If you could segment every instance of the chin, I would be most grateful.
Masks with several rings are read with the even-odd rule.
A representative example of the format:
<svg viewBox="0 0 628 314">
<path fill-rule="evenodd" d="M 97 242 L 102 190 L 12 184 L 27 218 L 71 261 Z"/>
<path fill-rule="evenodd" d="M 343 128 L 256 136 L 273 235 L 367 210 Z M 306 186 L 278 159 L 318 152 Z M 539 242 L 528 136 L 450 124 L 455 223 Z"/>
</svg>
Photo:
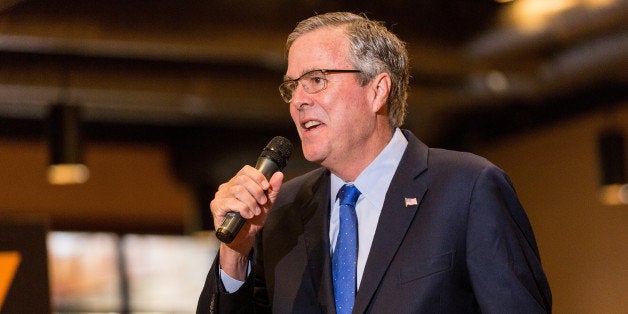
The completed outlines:
<svg viewBox="0 0 628 314">
<path fill-rule="evenodd" d="M 310 162 L 319 163 L 320 165 L 321 159 L 314 155 L 305 153 L 304 154 L 305 159 L 309 161 Z"/>
<path fill-rule="evenodd" d="M 308 161 L 320 164 L 324 159 L 321 155 L 320 152 L 314 151 L 313 150 L 302 147 L 303 151 L 303 154 L 306 160 L 308 160 Z"/>
</svg>

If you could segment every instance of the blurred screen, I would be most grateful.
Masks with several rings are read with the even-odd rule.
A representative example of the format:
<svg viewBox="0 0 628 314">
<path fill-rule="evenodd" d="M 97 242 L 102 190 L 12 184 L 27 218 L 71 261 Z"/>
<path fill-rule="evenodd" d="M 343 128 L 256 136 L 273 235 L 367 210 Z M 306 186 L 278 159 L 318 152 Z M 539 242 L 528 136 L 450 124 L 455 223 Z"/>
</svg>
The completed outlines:
<svg viewBox="0 0 628 314">
<path fill-rule="evenodd" d="M 56 313 L 71 312 L 114 312 L 129 311 L 133 313 L 147 312 L 194 313 L 198 299 L 207 273 L 218 248 L 218 242 L 212 232 L 196 236 L 160 235 L 119 235 L 108 233 L 65 232 L 50 232 L 48 236 L 48 248 L 50 264 L 51 289 L 53 308 Z"/>
<path fill-rule="evenodd" d="M 122 304 L 120 274 L 118 266 L 118 255 L 119 239 L 117 235 L 109 233 L 86 233 L 50 232 L 47 237 L 52 301 L 54 310 L 58 312 L 104 312 L 119 311 Z"/>
<path fill-rule="evenodd" d="M 126 235 L 123 240 L 123 251 L 127 261 L 127 269 L 129 284 L 130 307 L 132 311 L 151 312 L 155 311 L 173 313 L 194 313 L 207 273 L 218 248 L 218 243 L 215 237 L 206 235 L 203 236 Z"/>
</svg>

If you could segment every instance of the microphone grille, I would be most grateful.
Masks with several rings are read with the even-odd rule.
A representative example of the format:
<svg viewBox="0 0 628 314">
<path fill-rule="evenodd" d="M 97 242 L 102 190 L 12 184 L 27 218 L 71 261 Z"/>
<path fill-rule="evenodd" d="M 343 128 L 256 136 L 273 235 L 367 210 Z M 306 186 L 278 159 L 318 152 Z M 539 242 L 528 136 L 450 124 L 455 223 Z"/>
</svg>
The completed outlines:
<svg viewBox="0 0 628 314">
<path fill-rule="evenodd" d="M 291 155 L 293 149 L 293 145 L 287 138 L 280 136 L 276 136 L 269 142 L 263 150 L 261 155 L 268 157 L 276 163 L 279 169 L 283 169 L 286 165 L 288 160 Z"/>
</svg>

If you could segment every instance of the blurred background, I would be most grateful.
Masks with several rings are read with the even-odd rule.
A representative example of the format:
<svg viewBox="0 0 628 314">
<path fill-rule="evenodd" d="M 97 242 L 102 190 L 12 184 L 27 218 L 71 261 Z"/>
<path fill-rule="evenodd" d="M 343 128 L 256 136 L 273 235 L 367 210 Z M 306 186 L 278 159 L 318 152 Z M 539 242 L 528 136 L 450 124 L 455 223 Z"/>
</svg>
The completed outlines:
<svg viewBox="0 0 628 314">
<path fill-rule="evenodd" d="M 509 173 L 532 223 L 553 294 L 555 313 L 625 313 L 628 303 L 628 200 L 626 140 L 628 133 L 628 0 L 495 0 L 269 1 L 0 0 L 0 271 L 0 312 L 5 313 L 149 312 L 192 313 L 216 248 L 208 205 L 219 184 L 233 175 L 243 164 L 253 164 L 262 148 L 275 134 L 290 138 L 298 147 L 298 137 L 277 89 L 285 70 L 284 40 L 298 21 L 317 13 L 349 10 L 383 22 L 407 43 L 411 60 L 411 86 L 407 127 L 430 146 L 469 151 L 485 156 Z M 297 147 L 285 171 L 289 178 L 316 167 L 306 161 Z"/>
</svg>

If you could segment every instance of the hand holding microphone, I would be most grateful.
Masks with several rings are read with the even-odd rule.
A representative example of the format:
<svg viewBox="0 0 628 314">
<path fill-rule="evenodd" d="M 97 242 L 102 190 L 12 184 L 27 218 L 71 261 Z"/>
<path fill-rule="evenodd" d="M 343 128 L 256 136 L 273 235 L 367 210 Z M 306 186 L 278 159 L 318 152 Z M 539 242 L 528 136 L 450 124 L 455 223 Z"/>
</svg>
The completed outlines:
<svg viewBox="0 0 628 314">
<path fill-rule="evenodd" d="M 286 165 L 288 159 L 292 153 L 293 147 L 289 140 L 280 136 L 276 136 L 267 144 L 258 158 L 255 168 L 261 172 L 268 181 L 275 172 L 283 170 Z M 246 221 L 238 212 L 230 212 L 225 215 L 225 218 L 220 226 L 216 231 L 216 235 L 219 240 L 225 243 L 231 243 Z"/>
</svg>

